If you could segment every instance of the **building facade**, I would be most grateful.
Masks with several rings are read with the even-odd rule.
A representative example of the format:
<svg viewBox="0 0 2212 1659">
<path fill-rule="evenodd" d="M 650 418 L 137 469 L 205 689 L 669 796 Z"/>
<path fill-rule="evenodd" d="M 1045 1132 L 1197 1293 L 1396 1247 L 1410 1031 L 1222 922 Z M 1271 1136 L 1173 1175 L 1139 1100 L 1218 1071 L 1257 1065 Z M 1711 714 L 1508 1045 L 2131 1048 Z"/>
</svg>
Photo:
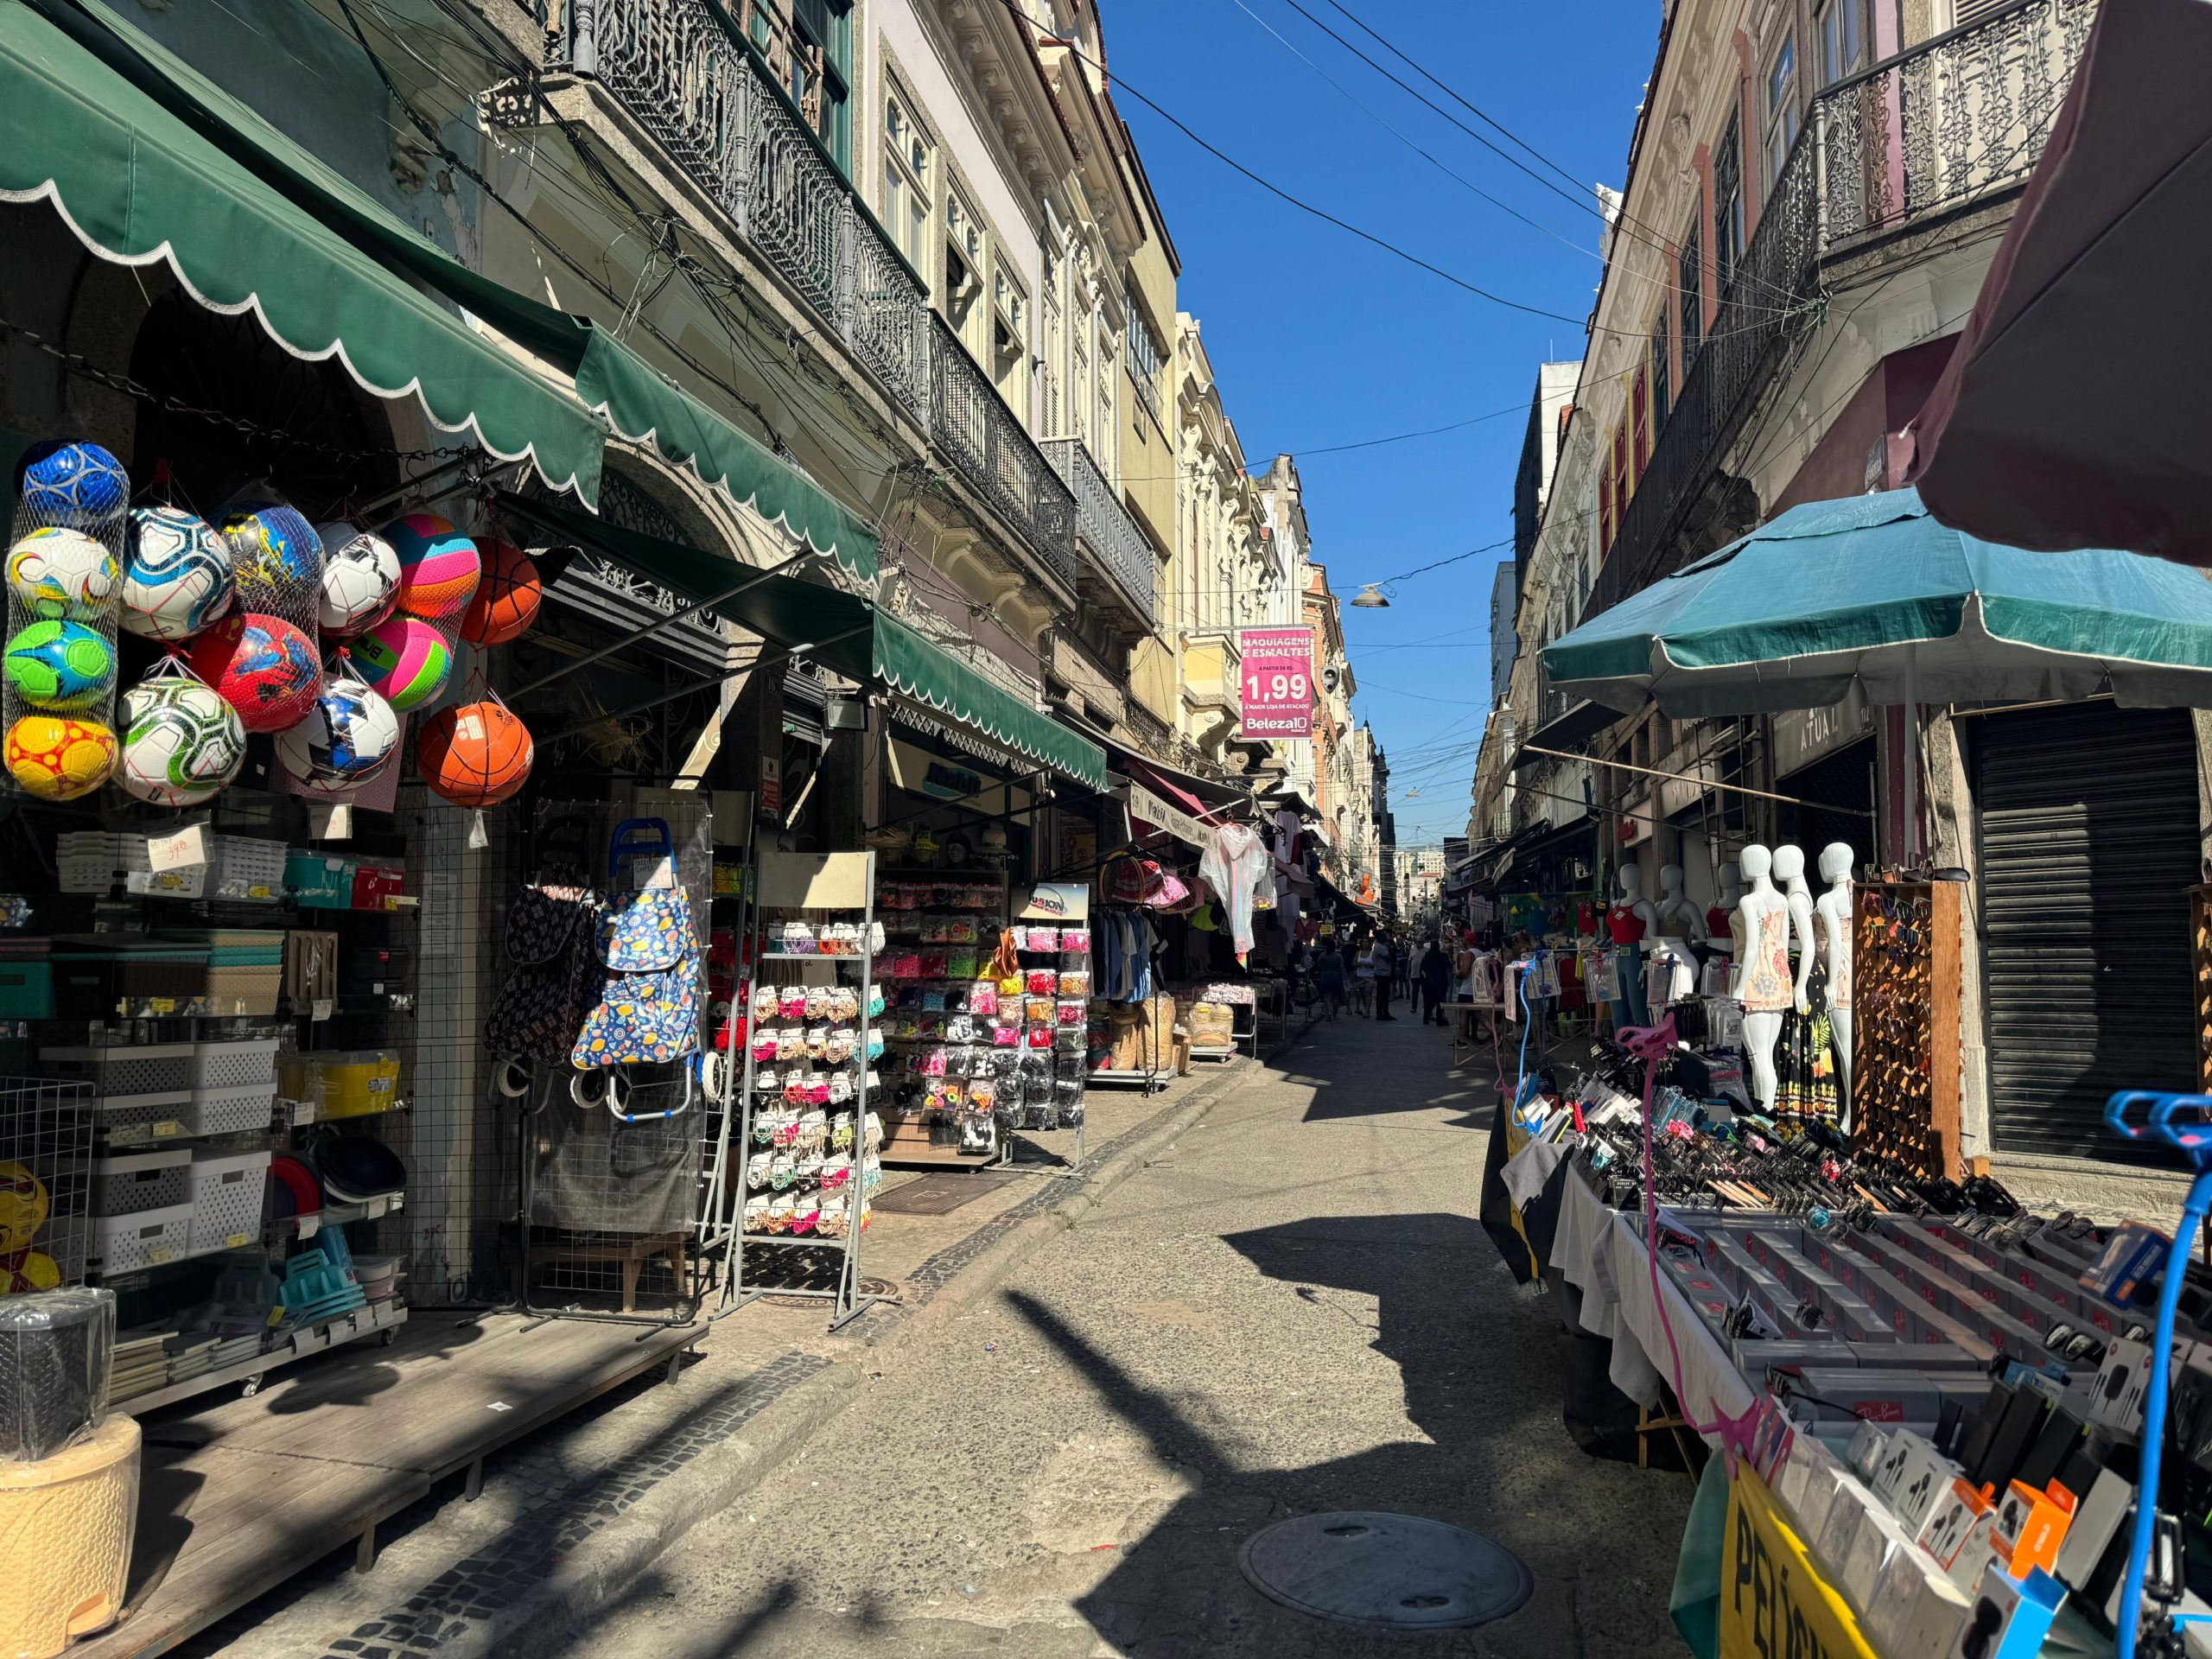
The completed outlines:
<svg viewBox="0 0 2212 1659">
<path fill-rule="evenodd" d="M 1926 859 L 1970 874 L 1961 988 L 1965 1141 L 2020 1192 L 2145 1208 L 2147 1174 L 2119 1183 L 2097 1114 L 2114 1087 L 2186 1087 L 2194 1073 L 2183 889 L 2199 878 L 2199 825 L 2211 820 L 2202 716 L 2088 704 L 1917 710 L 1918 743 L 1908 742 L 1907 711 L 1847 702 L 1813 712 L 1694 723 L 1573 705 L 1545 683 L 1537 654 L 1561 632 L 1796 504 L 1896 486 L 1905 428 L 1940 373 L 2044 143 L 2094 16 L 2093 0 L 1910 0 L 1897 7 L 1844 0 L 1682 0 L 1669 10 L 1607 242 L 1607 266 L 1554 480 L 1521 582 L 1517 659 L 1477 779 L 1477 825 L 1515 836 L 1587 790 L 1596 877 L 1629 864 L 1682 866 L 1692 899 L 1709 903 L 1718 870 L 1746 842 L 1852 845 L 1860 868 Z M 1566 763 L 1528 753 L 1529 745 L 1586 756 Z"/>
</svg>

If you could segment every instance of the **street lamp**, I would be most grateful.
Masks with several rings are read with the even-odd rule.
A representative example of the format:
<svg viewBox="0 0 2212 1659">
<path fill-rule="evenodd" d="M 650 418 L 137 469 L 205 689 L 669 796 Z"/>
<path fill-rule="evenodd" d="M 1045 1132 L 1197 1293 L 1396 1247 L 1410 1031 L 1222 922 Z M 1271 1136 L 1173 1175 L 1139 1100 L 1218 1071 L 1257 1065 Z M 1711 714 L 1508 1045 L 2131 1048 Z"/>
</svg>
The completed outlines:
<svg viewBox="0 0 2212 1659">
<path fill-rule="evenodd" d="M 1388 608 L 1391 602 L 1382 594 L 1379 585 L 1368 583 L 1351 602 L 1351 606 L 1357 608 Z"/>
</svg>

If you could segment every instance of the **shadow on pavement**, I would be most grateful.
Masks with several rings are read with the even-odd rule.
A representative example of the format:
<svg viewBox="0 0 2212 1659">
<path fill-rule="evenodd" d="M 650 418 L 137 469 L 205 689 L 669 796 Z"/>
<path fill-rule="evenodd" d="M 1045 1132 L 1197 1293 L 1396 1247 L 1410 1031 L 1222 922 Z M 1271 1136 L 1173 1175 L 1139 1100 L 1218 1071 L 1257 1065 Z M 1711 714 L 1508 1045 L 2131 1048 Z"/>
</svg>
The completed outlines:
<svg viewBox="0 0 2212 1659">
<path fill-rule="evenodd" d="M 1301 1467 L 1243 1469 L 1173 1400 L 1136 1381 L 1044 1304 L 1017 1291 L 1007 1300 L 1196 1486 L 1077 1607 L 1114 1652 L 1135 1659 L 1357 1659 L 1362 1656 L 1557 1656 L 1606 1650 L 1606 1643 L 1586 1640 L 1580 1561 L 1595 1541 L 1588 1503 L 1561 1491 L 1557 1503 L 1530 1508 L 1529 1465 L 1556 1463 L 1561 1448 L 1556 1338 L 1541 1320 L 1517 1317 L 1485 1345 L 1472 1324 L 1469 1281 L 1495 1268 L 1495 1253 L 1471 1217 L 1433 1214 L 1321 1217 L 1226 1236 L 1262 1273 L 1317 1306 L 1338 1306 L 1401 1371 L 1407 1417 L 1425 1438 L 1391 1441 L 1355 1454 Z M 1320 1620 L 1281 1607 L 1249 1586 L 1236 1562 L 1239 1548 L 1260 1527 L 1291 1515 L 1361 1508 L 1420 1514 L 1471 1528 L 1522 1555 L 1538 1581 L 1535 1599 L 1510 1619 L 1471 1630 L 1389 1633 Z M 1670 1641 L 1640 1652 L 1678 1652 Z M 1374 1298 L 1373 1319 L 1359 1298 Z"/>
</svg>

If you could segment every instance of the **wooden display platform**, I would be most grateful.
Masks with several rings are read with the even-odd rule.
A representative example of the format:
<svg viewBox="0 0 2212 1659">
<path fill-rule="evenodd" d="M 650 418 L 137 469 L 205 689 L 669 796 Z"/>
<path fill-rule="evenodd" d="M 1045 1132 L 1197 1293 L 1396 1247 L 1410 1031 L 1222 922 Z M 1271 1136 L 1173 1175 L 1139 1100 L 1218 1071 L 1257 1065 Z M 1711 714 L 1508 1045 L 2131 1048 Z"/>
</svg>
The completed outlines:
<svg viewBox="0 0 2212 1659">
<path fill-rule="evenodd" d="M 138 1513 L 125 1621 L 70 1648 L 71 1659 L 139 1659 L 165 1651 L 337 1548 L 353 1542 L 362 1571 L 373 1565 L 377 1523 L 422 1497 L 442 1478 L 467 1470 L 473 1497 L 485 1455 L 659 1364 L 671 1365 L 707 1334 L 705 1323 L 677 1327 L 499 1314 L 413 1313 L 390 1346 L 361 1344 L 297 1364 L 251 1397 L 147 1415 Z"/>
</svg>

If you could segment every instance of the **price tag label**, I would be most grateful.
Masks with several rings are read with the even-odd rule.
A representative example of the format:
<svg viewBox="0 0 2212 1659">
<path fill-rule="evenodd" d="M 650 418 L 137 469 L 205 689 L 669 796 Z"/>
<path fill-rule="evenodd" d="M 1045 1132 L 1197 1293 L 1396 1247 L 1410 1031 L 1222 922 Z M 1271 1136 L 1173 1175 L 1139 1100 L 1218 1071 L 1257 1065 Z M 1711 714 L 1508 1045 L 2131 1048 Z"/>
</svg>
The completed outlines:
<svg viewBox="0 0 2212 1659">
<path fill-rule="evenodd" d="M 205 824 L 192 824 L 167 836 L 149 836 L 147 841 L 149 870 L 157 873 L 206 864 L 208 856 L 207 836 Z"/>
<path fill-rule="evenodd" d="M 272 890 L 267 883 L 257 883 L 247 886 L 246 895 L 250 899 L 264 900 L 272 898 Z"/>
<path fill-rule="evenodd" d="M 175 1014 L 176 1005 L 175 998 L 159 997 L 149 1000 L 148 1007 L 151 1014 L 156 1016 L 166 1016 Z"/>
<path fill-rule="evenodd" d="M 245 1246 L 252 1242 L 251 1235 L 245 1233 L 238 1233 L 230 1236 L 226 1242 L 226 1249 L 238 1249 Z"/>
<path fill-rule="evenodd" d="M 149 1264 L 156 1267 L 164 1265 L 173 1259 L 173 1253 L 168 1245 L 155 1245 L 149 1248 L 148 1257 Z"/>
<path fill-rule="evenodd" d="M 321 1216 L 313 1214 L 298 1217 L 298 1236 L 302 1240 L 311 1239 L 320 1232 Z"/>
<path fill-rule="evenodd" d="M 285 1310 L 282 1305 L 271 1306 L 266 1322 L 267 1328 L 274 1329 L 280 1325 L 284 1317 Z"/>
<path fill-rule="evenodd" d="M 655 860 L 646 874 L 645 885 L 647 888 L 671 888 L 677 885 L 676 866 L 672 858 L 663 856 Z"/>
<path fill-rule="evenodd" d="M 167 1120 L 156 1122 L 150 1126 L 151 1138 L 172 1138 L 182 1135 L 186 1132 L 185 1126 L 181 1121 Z"/>
<path fill-rule="evenodd" d="M 314 1021 L 327 1021 L 333 1016 L 334 999 L 325 997 L 315 999 L 311 1007 L 310 1019 Z"/>
</svg>

